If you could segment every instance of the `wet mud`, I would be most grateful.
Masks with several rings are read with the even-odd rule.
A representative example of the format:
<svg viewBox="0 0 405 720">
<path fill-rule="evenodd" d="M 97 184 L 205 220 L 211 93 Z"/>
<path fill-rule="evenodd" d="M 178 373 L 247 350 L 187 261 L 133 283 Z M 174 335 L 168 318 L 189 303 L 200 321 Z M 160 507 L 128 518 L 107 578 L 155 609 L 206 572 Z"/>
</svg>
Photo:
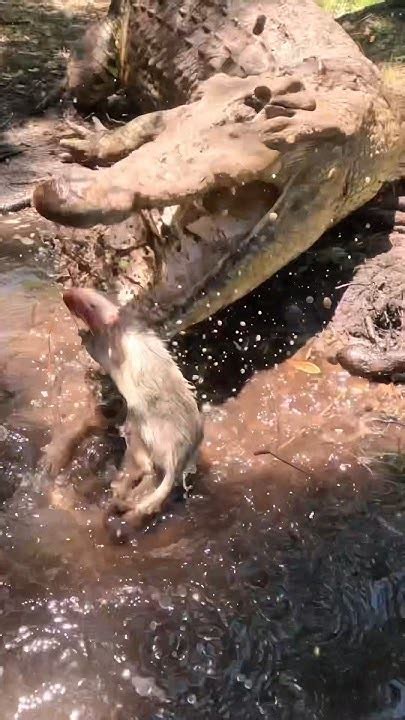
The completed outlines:
<svg viewBox="0 0 405 720">
<path fill-rule="evenodd" d="M 60 101 L 66 66 L 67 52 L 83 34 L 88 24 L 100 18 L 109 3 L 103 0 L 1 0 L 0 8 L 0 212 L 2 205 L 19 201 L 30 194 L 35 183 L 61 167 L 58 144 L 59 137 L 67 132 L 60 109 L 74 117 L 74 108 L 67 109 Z"/>
<path fill-rule="evenodd" d="M 6 218 L 1 227 L 1 431 L 2 509 L 0 515 L 0 629 L 0 693 L 3 718 L 61 719 L 204 718 L 399 718 L 402 706 L 405 524 L 404 463 L 404 394 L 401 384 L 374 384 L 351 375 L 318 352 L 312 338 L 327 322 L 343 290 L 334 290 L 350 251 L 336 252 L 341 239 L 337 230 L 333 254 L 321 245 L 242 302 L 217 316 L 190 335 L 177 338 L 173 346 L 187 376 L 195 382 L 206 417 L 206 435 L 193 491 L 187 501 L 173 499 L 163 515 L 126 545 L 112 544 L 100 519 L 111 473 L 123 450 L 114 431 L 99 434 L 79 446 L 67 473 L 56 484 L 37 468 L 41 450 L 60 424 L 74 422 L 92 407 L 99 384 L 81 350 L 74 322 L 64 308 L 53 269 L 52 254 L 36 226 L 22 227 Z M 262 449 L 274 454 L 256 455 Z"/>
</svg>

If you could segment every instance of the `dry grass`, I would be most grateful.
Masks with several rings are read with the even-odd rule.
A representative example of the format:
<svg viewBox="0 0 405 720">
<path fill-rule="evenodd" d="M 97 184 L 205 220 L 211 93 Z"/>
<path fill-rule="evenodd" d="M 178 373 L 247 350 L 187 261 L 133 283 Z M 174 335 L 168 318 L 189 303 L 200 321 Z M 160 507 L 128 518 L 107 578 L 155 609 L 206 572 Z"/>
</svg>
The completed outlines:
<svg viewBox="0 0 405 720">
<path fill-rule="evenodd" d="M 386 64 L 383 69 L 383 74 L 384 80 L 386 85 L 399 92 L 405 88 L 405 65 L 398 64 Z"/>
<path fill-rule="evenodd" d="M 368 6 L 372 6 L 381 0 L 317 0 L 320 5 L 326 10 L 332 13 L 336 18 L 346 13 L 361 10 Z"/>
</svg>

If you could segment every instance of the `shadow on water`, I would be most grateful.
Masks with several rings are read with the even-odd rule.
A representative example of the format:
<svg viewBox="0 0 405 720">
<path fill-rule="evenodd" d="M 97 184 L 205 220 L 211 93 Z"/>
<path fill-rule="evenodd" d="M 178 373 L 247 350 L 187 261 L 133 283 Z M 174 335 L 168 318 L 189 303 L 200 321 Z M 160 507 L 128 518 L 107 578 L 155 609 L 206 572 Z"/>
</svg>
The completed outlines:
<svg viewBox="0 0 405 720">
<path fill-rule="evenodd" d="M 313 247 L 250 294 L 247 299 L 243 298 L 181 337 L 176 338 L 172 346 L 186 375 L 196 383 L 202 399 L 217 403 L 236 395 L 255 371 L 271 368 L 292 356 L 326 326 L 333 316 L 337 306 L 354 275 L 355 270 L 366 260 L 391 249 L 390 235 L 395 223 L 395 191 L 390 187 L 380 195 L 384 206 L 383 218 L 378 212 L 379 202 L 374 201 L 329 232 Z"/>
<path fill-rule="evenodd" d="M 325 718 L 402 717 L 395 713 L 402 700 L 404 585 L 404 494 L 400 483 L 371 480 L 354 471 L 346 484 L 335 484 L 335 477 L 304 483 L 285 471 L 256 475 L 236 501 L 235 492 L 193 497 L 184 516 L 161 526 L 160 532 L 141 538 L 133 548 L 117 550 L 97 545 L 93 532 L 77 527 L 60 513 L 42 514 L 31 488 L 3 518 L 3 645 L 0 656 L 4 668 L 2 701 L 3 717 L 47 718 L 50 710 L 55 718 L 194 718 Z M 392 714 L 378 716 L 376 711 L 392 707 Z M 27 516 L 30 503 L 35 508 L 34 519 Z"/>
</svg>

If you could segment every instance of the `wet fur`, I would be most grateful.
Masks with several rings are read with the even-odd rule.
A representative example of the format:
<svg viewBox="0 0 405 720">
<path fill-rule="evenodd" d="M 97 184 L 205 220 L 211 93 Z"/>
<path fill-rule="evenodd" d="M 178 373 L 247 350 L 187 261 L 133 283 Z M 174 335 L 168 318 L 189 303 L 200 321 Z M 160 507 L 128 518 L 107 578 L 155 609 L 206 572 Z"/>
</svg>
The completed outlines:
<svg viewBox="0 0 405 720">
<path fill-rule="evenodd" d="M 203 436 L 203 425 L 192 387 L 184 377 L 161 339 L 140 320 L 132 321 L 130 327 L 125 327 L 122 320 L 106 328 L 103 332 L 87 333 L 82 337 L 89 353 L 113 379 L 118 389 L 125 399 L 128 407 L 127 430 L 128 453 L 132 454 L 131 437 L 136 438 L 136 458 L 147 456 L 139 452 L 139 440 L 143 443 L 153 465 L 154 470 L 163 477 L 159 486 L 150 492 L 150 479 L 151 469 L 145 459 L 141 474 L 145 477 L 141 484 L 148 487 L 149 492 L 131 507 L 125 501 L 121 505 L 122 511 L 126 510 L 124 518 L 133 524 L 159 512 L 175 484 L 183 481 L 184 474 L 191 470 L 197 450 Z M 140 496 L 136 492 L 135 500 Z"/>
</svg>

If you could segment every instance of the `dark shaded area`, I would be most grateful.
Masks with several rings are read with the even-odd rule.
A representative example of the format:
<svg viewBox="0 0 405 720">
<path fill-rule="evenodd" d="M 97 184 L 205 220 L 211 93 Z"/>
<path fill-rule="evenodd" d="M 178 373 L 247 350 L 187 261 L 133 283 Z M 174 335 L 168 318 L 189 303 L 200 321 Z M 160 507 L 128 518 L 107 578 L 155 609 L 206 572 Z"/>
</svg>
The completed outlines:
<svg viewBox="0 0 405 720">
<path fill-rule="evenodd" d="M 101 0 L 72 7 L 69 1 L 57 3 L 39 0 L 10 0 L 0 5 L 0 56 L 1 62 L 0 85 L 0 166 L 2 177 L 0 184 L 0 210 L 4 204 L 16 210 L 24 197 L 28 197 L 31 185 L 42 176 L 56 167 L 55 154 L 60 131 L 57 121 L 60 110 L 61 87 L 66 67 L 67 51 L 83 34 L 88 24 L 96 19 L 107 4 Z M 43 117 L 43 110 L 48 107 L 49 101 L 52 106 Z"/>
<path fill-rule="evenodd" d="M 2 117 L 2 130 L 34 114 L 48 93 L 58 86 L 65 73 L 67 50 L 82 35 L 89 23 L 96 18 L 93 8 L 84 2 L 80 13 L 73 12 L 68 2 L 55 7 L 54 3 L 40 0 L 36 2 L 25 0 L 10 0 L 0 7 L 0 30 L 2 35 L 1 52 L 2 73 L 0 79 L 0 113 Z"/>
<path fill-rule="evenodd" d="M 383 62 L 404 64 L 405 30 L 404 3 L 400 0 L 390 0 L 366 7 L 360 11 L 349 13 L 337 19 L 344 29 L 360 46 L 365 55 L 378 64 Z"/>
<path fill-rule="evenodd" d="M 215 403 L 237 394 L 254 372 L 271 367 L 291 356 L 311 338 L 327 327 L 353 279 L 357 268 L 367 259 L 376 258 L 375 263 L 378 268 L 378 255 L 393 248 L 390 239 L 394 228 L 398 193 L 404 189 L 398 184 L 383 189 L 378 198 L 330 231 L 313 247 L 250 294 L 174 341 L 173 346 L 186 375 L 200 386 L 201 395 Z M 336 328 L 350 334 L 352 322 L 353 334 L 363 320 L 361 303 L 353 302 L 345 318 L 345 328 Z M 396 271 L 402 271 L 396 262 Z"/>
<path fill-rule="evenodd" d="M 61 167 L 59 140 L 66 133 L 65 116 L 76 117 L 76 100 L 67 96 L 65 90 L 65 73 L 69 51 L 78 46 L 87 28 L 102 17 L 108 9 L 108 0 L 84 0 L 80 3 L 71 0 L 50 2 L 50 0 L 11 0 L 0 7 L 0 56 L 1 64 L 0 87 L 0 164 L 2 177 L 0 183 L 0 213 L 17 211 L 30 205 L 30 198 L 33 186 L 39 179 L 57 172 Z M 99 115 L 107 127 L 123 116 L 130 117 L 125 97 L 117 95 L 109 99 L 100 109 Z"/>
<path fill-rule="evenodd" d="M 263 716 L 278 720 L 370 720 L 402 717 L 404 663 L 405 531 L 405 501 L 403 475 L 396 476 L 386 467 L 378 479 L 355 469 L 346 483 L 338 483 L 338 472 L 302 483 L 294 474 L 266 473 L 267 500 L 263 505 L 263 477 L 250 482 L 239 502 L 224 502 L 224 489 L 190 499 L 185 517 L 176 523 L 176 516 L 169 519 L 159 525 L 148 547 L 141 537 L 131 550 L 89 549 L 95 537 L 76 529 L 83 546 L 79 556 L 60 538 L 73 532 L 67 517 L 48 515 L 44 526 L 22 517 L 32 502 L 38 513 L 36 496 L 32 489 L 9 508 L 14 511 L 0 517 L 3 558 L 1 562 L 4 639 L 0 652 L 7 682 L 2 695 L 4 719 L 19 700 L 16 695 L 23 680 L 24 698 L 39 699 L 44 689 L 62 683 L 65 690 L 51 692 L 48 699 L 54 718 L 60 720 L 79 707 L 87 720 L 140 718 L 173 720 L 211 719 L 260 720 Z M 41 720 L 41 702 L 32 706 L 32 717 Z M 48 540 L 52 528 L 53 544 Z"/>
</svg>

